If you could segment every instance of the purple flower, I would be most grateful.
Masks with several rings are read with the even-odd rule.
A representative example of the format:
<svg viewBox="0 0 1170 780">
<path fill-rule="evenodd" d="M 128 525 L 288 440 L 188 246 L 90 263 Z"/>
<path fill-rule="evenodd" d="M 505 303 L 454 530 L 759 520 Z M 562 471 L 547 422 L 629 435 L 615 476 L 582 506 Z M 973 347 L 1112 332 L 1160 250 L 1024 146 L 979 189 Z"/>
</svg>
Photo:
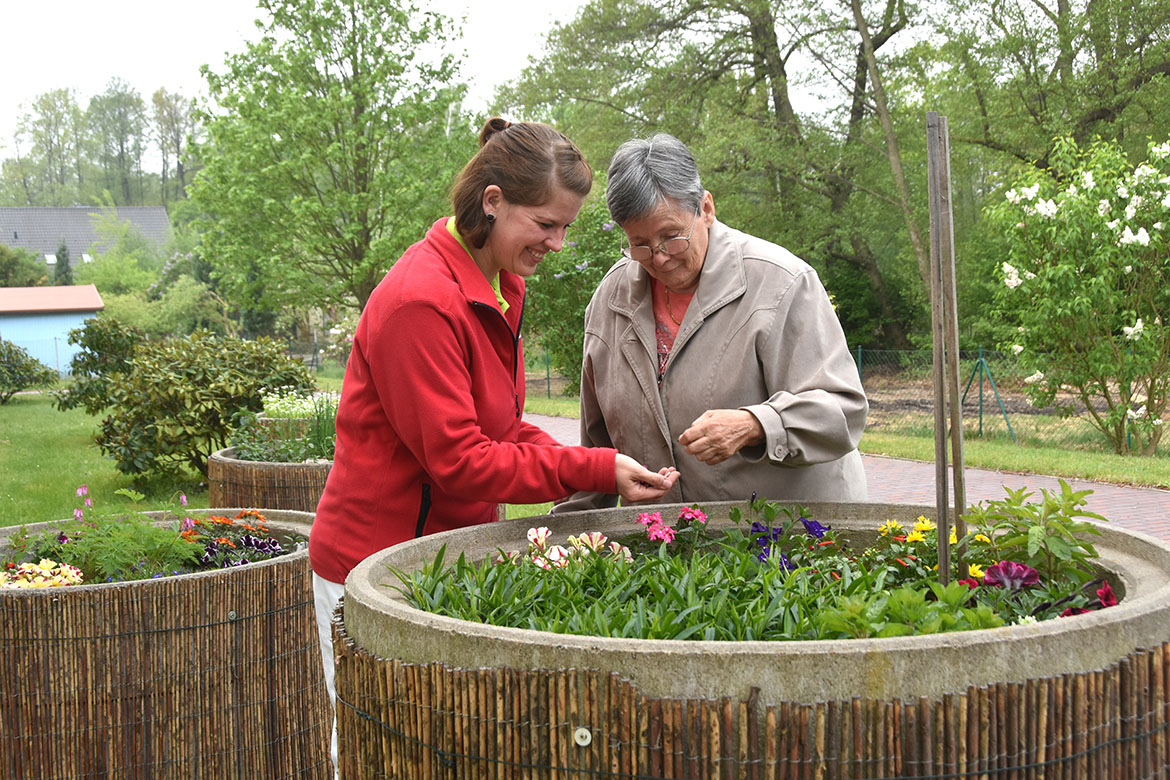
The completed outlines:
<svg viewBox="0 0 1170 780">
<path fill-rule="evenodd" d="M 581 263 L 576 265 L 575 268 L 580 271 L 585 270 L 589 264 L 587 260 Z"/>
<path fill-rule="evenodd" d="M 1002 561 L 987 568 L 984 575 L 982 584 L 987 586 L 1004 587 L 1015 592 L 1023 587 L 1037 584 L 1039 580 L 1038 571 L 1026 565 L 1012 561 Z"/>
<path fill-rule="evenodd" d="M 800 520 L 808 534 L 818 539 L 822 539 L 825 533 L 830 527 L 822 525 L 818 521 L 810 520 L 800 516 Z"/>
<path fill-rule="evenodd" d="M 612 221 L 608 221 L 602 224 L 602 229 L 605 231 L 610 231 L 615 227 L 615 223 Z"/>
</svg>

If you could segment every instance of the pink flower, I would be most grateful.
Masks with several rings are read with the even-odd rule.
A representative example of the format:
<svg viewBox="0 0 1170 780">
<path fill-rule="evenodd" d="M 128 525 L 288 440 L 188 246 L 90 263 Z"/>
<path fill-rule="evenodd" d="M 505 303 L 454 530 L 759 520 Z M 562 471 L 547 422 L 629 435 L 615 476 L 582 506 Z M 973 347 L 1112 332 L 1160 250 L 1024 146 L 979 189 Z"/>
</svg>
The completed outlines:
<svg viewBox="0 0 1170 780">
<path fill-rule="evenodd" d="M 656 512 L 652 513 L 640 513 L 637 517 L 637 522 L 645 526 L 651 526 L 657 524 L 661 524 L 662 521 L 660 512 Z"/>
<path fill-rule="evenodd" d="M 193 529 L 195 525 L 194 520 L 190 517 L 185 517 L 180 524 L 180 532 L 185 532 Z"/>
<path fill-rule="evenodd" d="M 1019 590 L 1023 587 L 1037 584 L 1039 580 L 1038 571 L 1024 564 L 1005 560 L 988 567 L 985 572 L 982 583 L 987 586 L 1004 587 L 1014 591 Z"/>
<path fill-rule="evenodd" d="M 675 536 L 675 530 L 671 527 L 660 522 L 648 527 L 648 539 L 652 541 L 662 541 L 667 543 L 671 543 Z"/>
<path fill-rule="evenodd" d="M 188 504 L 188 500 L 184 493 L 180 493 L 179 495 L 180 505 L 186 507 Z"/>
<path fill-rule="evenodd" d="M 706 523 L 708 516 L 702 511 L 696 507 L 685 507 L 679 511 L 678 520 L 688 520 L 693 522 Z"/>
<path fill-rule="evenodd" d="M 88 495 L 87 485 L 82 483 L 77 489 L 76 493 L 77 497 L 82 497 Z"/>
<path fill-rule="evenodd" d="M 75 520 L 80 521 L 84 519 L 84 511 L 80 508 L 75 508 L 73 512 L 74 518 Z"/>
<path fill-rule="evenodd" d="M 1118 602 L 1116 597 L 1113 592 L 1109 583 L 1105 582 L 1100 589 L 1096 591 L 1102 607 L 1107 607 L 1116 606 Z"/>
<path fill-rule="evenodd" d="M 92 507 L 92 499 L 88 496 L 87 495 L 84 499 L 84 505 L 87 507 Z"/>
</svg>

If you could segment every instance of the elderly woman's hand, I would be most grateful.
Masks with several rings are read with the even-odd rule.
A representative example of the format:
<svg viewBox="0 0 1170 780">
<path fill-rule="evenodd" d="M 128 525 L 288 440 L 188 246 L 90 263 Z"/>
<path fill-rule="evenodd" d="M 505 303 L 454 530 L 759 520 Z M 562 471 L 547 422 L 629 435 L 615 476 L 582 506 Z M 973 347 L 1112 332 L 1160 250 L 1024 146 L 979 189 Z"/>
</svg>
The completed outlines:
<svg viewBox="0 0 1170 780">
<path fill-rule="evenodd" d="M 673 487 L 679 476 L 677 470 L 672 467 L 663 468 L 657 473 L 651 471 L 628 456 L 618 453 L 615 465 L 618 491 L 623 500 L 627 502 L 655 501 L 661 498 Z"/>
<path fill-rule="evenodd" d="M 747 411 L 734 409 L 718 409 L 707 411 L 693 422 L 689 428 L 679 437 L 679 442 L 685 447 L 687 452 L 708 465 L 714 465 L 727 459 L 746 446 L 760 444 L 765 441 L 765 434 L 762 426 L 754 415 Z"/>
</svg>

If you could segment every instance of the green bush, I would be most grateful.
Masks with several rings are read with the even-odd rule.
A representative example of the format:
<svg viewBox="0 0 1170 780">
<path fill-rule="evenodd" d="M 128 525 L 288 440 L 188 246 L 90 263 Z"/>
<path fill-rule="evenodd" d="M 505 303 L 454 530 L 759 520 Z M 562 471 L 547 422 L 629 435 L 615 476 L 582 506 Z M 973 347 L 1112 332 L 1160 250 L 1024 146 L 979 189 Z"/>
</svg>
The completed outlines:
<svg viewBox="0 0 1170 780">
<path fill-rule="evenodd" d="M 96 441 L 103 452 L 113 458 L 121 472 L 134 475 L 167 473 L 186 465 L 206 475 L 208 455 L 224 446 L 245 413 L 261 410 L 263 393 L 290 386 L 308 391 L 313 387 L 312 376 L 303 364 L 287 356 L 281 344 L 268 339 L 247 341 L 199 331 L 187 337 L 142 343 L 136 352 L 129 371 L 110 376 L 110 400 L 115 412 L 104 419 Z"/>
<path fill-rule="evenodd" d="M 584 207 L 570 229 L 563 251 L 547 255 L 537 274 L 528 281 L 525 314 L 526 325 L 548 351 L 550 362 L 567 380 L 565 394 L 572 395 L 578 394 L 582 366 L 585 310 L 597 285 L 620 256 L 620 229 L 610 219 L 602 194 L 605 189 L 604 178 L 598 177 L 593 188 L 595 194 Z"/>
<path fill-rule="evenodd" d="M 58 378 L 57 372 L 29 355 L 24 349 L 10 342 L 0 339 L 0 405 L 6 404 L 16 392 L 32 387 L 39 387 L 53 384 Z"/>
<path fill-rule="evenodd" d="M 82 347 L 71 360 L 71 371 L 74 381 L 71 387 L 57 394 L 55 404 L 62 411 L 82 406 L 88 414 L 97 415 L 110 406 L 110 386 L 114 376 L 129 371 L 136 348 L 145 341 L 145 333 L 137 327 L 125 324 L 115 318 L 102 317 L 86 319 L 81 328 L 70 330 L 68 343 Z"/>
</svg>

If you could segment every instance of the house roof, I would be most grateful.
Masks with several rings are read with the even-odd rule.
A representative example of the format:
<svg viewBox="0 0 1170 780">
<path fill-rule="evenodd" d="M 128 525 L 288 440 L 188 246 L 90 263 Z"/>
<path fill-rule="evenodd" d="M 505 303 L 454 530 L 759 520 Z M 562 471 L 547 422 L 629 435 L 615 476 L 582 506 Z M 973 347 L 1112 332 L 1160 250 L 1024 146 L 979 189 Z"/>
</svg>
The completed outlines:
<svg viewBox="0 0 1170 780">
<path fill-rule="evenodd" d="M 96 311 L 103 309 L 104 304 L 94 284 L 86 285 L 25 287 L 14 287 L 0 288 L 0 314 Z"/>
<path fill-rule="evenodd" d="M 29 250 L 35 253 L 43 260 L 46 254 L 55 255 L 63 241 L 69 251 L 71 265 L 75 266 L 81 262 L 83 253 L 93 254 L 105 250 L 94 226 L 104 209 L 96 207 L 76 206 L 72 207 L 0 207 L 0 243 Z M 129 221 L 151 243 L 161 249 L 171 237 L 171 227 L 165 208 L 161 206 L 143 207 L 118 207 L 114 209 L 120 221 Z"/>
</svg>

